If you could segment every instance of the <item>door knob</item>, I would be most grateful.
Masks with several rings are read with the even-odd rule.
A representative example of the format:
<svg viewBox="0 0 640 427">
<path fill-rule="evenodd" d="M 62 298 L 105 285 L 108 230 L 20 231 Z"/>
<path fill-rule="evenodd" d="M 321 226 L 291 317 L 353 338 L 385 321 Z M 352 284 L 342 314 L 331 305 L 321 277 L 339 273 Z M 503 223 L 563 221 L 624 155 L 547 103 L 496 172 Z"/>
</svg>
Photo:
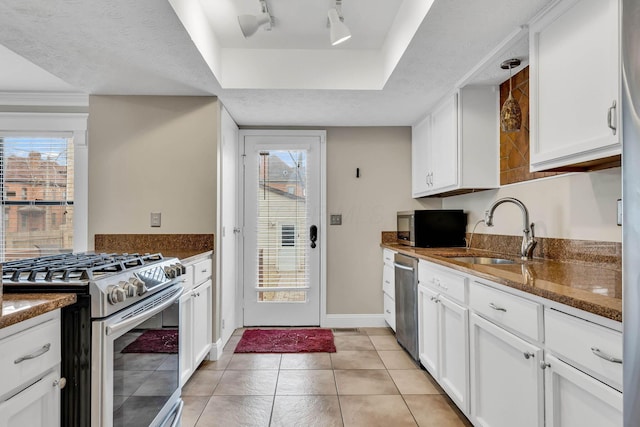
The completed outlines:
<svg viewBox="0 0 640 427">
<path fill-rule="evenodd" d="M 311 225 L 310 228 L 310 237 L 311 245 L 310 243 L 311 248 L 316 248 L 317 234 L 317 226 L 315 225 Z"/>
</svg>

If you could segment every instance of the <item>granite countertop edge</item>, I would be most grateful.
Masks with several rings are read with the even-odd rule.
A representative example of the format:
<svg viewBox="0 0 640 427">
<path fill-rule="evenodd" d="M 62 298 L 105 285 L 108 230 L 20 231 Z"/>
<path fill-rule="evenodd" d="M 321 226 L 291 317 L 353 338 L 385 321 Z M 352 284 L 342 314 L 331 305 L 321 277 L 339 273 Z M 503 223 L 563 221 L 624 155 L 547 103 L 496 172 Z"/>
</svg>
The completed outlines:
<svg viewBox="0 0 640 427">
<path fill-rule="evenodd" d="M 12 304 L 18 303 L 28 305 L 28 307 L 6 314 L 0 314 L 0 329 L 22 322 L 54 310 L 59 309 L 74 304 L 77 300 L 76 294 L 72 293 L 35 293 L 31 294 L 15 293 L 4 293 L 2 302 L 3 308 L 2 313 L 6 312 L 5 308 Z"/>
<path fill-rule="evenodd" d="M 505 259 L 505 255 L 481 250 L 461 248 L 413 248 L 394 243 L 380 243 L 381 247 L 431 262 L 518 290 L 619 322 L 622 322 L 622 299 L 609 296 L 599 295 L 588 290 L 576 289 L 568 287 L 564 290 L 562 285 L 551 280 L 536 279 L 534 282 L 513 280 L 509 276 L 514 277 L 514 274 L 504 270 L 499 266 L 470 264 L 450 259 L 451 257 L 462 256 L 493 256 Z M 555 261 L 540 259 L 535 259 L 534 262 L 539 264 L 550 263 Z M 578 263 L 561 263 L 555 260 L 556 265 L 574 266 Z"/>
</svg>

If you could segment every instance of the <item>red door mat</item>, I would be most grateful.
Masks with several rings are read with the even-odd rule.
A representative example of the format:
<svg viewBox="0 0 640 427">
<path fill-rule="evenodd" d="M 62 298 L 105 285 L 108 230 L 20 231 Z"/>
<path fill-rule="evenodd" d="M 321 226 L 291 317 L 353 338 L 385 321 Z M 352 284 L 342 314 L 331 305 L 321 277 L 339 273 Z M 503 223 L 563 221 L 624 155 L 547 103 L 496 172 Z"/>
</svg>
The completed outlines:
<svg viewBox="0 0 640 427">
<path fill-rule="evenodd" d="M 160 329 L 158 330 L 147 330 L 134 341 L 123 349 L 121 353 L 178 353 L 178 329 Z"/>
<path fill-rule="evenodd" d="M 332 330 L 316 328 L 314 329 L 271 329 L 267 330 L 259 329 L 249 329 L 244 332 L 241 339 L 235 349 L 235 353 L 288 353 L 321 352 L 336 352 Z"/>
</svg>

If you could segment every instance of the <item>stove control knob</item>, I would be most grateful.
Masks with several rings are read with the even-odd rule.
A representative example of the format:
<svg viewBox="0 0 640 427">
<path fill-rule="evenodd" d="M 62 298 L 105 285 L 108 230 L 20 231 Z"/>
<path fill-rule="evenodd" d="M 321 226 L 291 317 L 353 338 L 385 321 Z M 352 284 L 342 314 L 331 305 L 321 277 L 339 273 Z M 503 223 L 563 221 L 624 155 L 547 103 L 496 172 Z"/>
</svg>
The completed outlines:
<svg viewBox="0 0 640 427">
<path fill-rule="evenodd" d="M 141 296 L 141 295 L 145 294 L 148 290 L 145 284 L 145 282 L 138 278 L 134 277 L 130 279 L 130 282 L 135 289 L 136 289 L 137 295 Z"/>
<path fill-rule="evenodd" d="M 126 293 L 124 289 L 119 286 L 115 285 L 111 285 L 107 287 L 107 298 L 109 303 L 113 305 L 120 303 L 125 301 L 126 297 Z"/>
<path fill-rule="evenodd" d="M 186 266 L 182 265 L 181 263 L 177 263 L 176 265 L 180 270 L 181 275 L 187 274 L 186 273 Z"/>
<path fill-rule="evenodd" d="M 125 292 L 127 297 L 135 297 L 137 293 L 137 288 L 131 281 L 127 281 L 125 282 L 121 282 L 121 284 L 120 285 Z"/>
<path fill-rule="evenodd" d="M 176 272 L 176 276 L 180 276 L 185 273 L 183 271 L 183 266 L 179 263 L 175 263 L 177 264 L 172 264 L 172 266 Z"/>
<path fill-rule="evenodd" d="M 166 274 L 168 278 L 175 278 L 175 269 L 170 266 L 165 266 L 164 268 L 165 274 Z"/>
</svg>

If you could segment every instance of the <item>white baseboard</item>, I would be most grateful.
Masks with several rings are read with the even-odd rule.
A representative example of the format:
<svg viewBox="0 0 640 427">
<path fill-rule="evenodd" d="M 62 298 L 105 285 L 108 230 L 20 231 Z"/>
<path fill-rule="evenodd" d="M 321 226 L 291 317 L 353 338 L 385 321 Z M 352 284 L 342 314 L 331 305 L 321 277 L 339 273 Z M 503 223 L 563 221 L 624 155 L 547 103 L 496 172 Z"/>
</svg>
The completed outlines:
<svg viewBox="0 0 640 427">
<path fill-rule="evenodd" d="M 384 314 L 326 314 L 321 322 L 321 327 L 338 328 L 372 327 L 386 327 L 388 326 L 384 319 Z"/>
<path fill-rule="evenodd" d="M 209 353 L 209 360 L 213 361 L 217 361 L 221 357 L 224 345 L 223 344 L 221 339 L 218 339 L 216 342 L 212 343 Z"/>
</svg>

